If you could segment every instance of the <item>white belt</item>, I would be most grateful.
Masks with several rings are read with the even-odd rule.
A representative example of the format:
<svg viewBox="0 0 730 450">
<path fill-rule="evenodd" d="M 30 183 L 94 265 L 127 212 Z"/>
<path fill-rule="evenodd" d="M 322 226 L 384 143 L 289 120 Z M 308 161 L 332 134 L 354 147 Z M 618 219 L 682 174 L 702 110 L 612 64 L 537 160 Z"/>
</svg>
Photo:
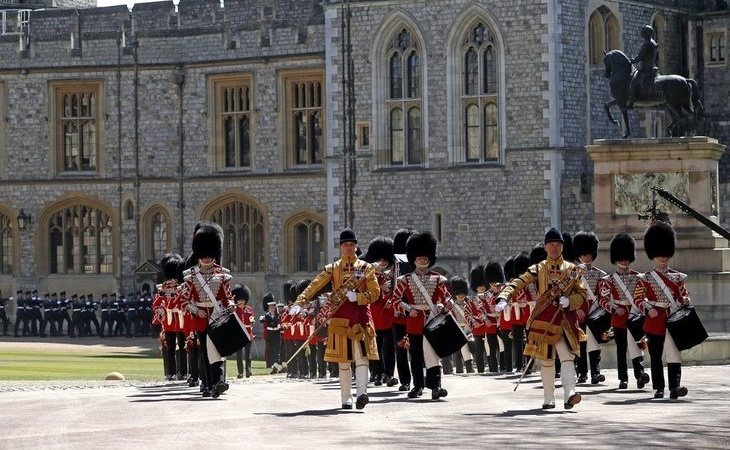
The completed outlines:
<svg viewBox="0 0 730 450">
<path fill-rule="evenodd" d="M 648 303 L 652 306 L 662 308 L 668 308 L 671 306 L 669 302 L 658 302 L 648 301 Z"/>
</svg>

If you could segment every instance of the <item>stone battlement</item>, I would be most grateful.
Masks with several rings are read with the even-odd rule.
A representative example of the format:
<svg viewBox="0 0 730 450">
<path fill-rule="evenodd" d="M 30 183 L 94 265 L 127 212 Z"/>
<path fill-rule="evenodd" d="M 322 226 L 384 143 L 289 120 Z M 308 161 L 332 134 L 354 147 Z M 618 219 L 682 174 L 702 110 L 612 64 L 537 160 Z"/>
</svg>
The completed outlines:
<svg viewBox="0 0 730 450">
<path fill-rule="evenodd" d="M 0 37 L 0 57 L 6 62 L 5 67 L 11 69 L 18 66 L 33 67 L 36 61 L 48 65 L 49 61 L 44 48 L 67 48 L 66 54 L 56 54 L 56 63 L 64 65 L 80 63 L 68 61 L 71 57 L 92 56 L 91 60 L 84 63 L 99 64 L 112 56 L 108 54 L 109 44 L 93 43 L 123 38 L 124 45 L 130 47 L 135 43 L 140 47 L 150 43 L 144 40 L 197 37 L 207 40 L 213 48 L 207 46 L 187 47 L 184 52 L 190 56 L 187 60 L 201 60 L 193 55 L 199 50 L 211 58 L 215 58 L 215 46 L 221 50 L 248 49 L 266 49 L 259 54 L 284 54 L 301 52 L 297 45 L 313 40 L 311 35 L 322 35 L 315 29 L 324 27 L 324 11 L 318 0 L 305 0 L 268 1 L 260 0 L 228 0 L 222 5 L 220 0 L 180 0 L 177 9 L 172 1 L 135 4 L 131 12 L 125 5 L 97 8 L 36 10 L 31 12 L 28 36 L 6 35 Z M 320 51 L 325 50 L 320 36 L 317 40 Z M 239 56 L 246 57 L 256 52 L 247 51 Z M 179 45 L 184 46 L 193 43 L 180 40 Z M 219 55 L 228 58 L 240 55 Z M 62 55 L 66 61 L 58 61 Z M 288 47 L 292 51 L 284 51 Z"/>
</svg>

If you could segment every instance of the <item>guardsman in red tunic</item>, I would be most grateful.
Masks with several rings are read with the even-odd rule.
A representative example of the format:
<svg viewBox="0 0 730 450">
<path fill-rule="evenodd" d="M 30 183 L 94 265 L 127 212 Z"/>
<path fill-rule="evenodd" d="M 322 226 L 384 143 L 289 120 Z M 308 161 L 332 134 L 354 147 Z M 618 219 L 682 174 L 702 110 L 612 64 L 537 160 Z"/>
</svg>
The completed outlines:
<svg viewBox="0 0 730 450">
<path fill-rule="evenodd" d="M 390 387 L 394 386 L 400 383 L 399 391 L 404 392 L 410 391 L 411 377 L 411 373 L 408 355 L 408 344 L 406 327 L 407 319 L 405 312 L 399 306 L 390 300 L 385 308 L 393 311 L 393 321 L 392 325 L 393 339 L 396 347 L 395 354 L 396 363 L 398 374 L 398 378 L 394 377 L 386 384 Z M 407 261 L 406 252 L 406 246 L 408 238 L 415 232 L 412 229 L 402 228 L 395 233 L 393 240 L 393 247 L 395 256 L 395 260 L 393 278 L 410 273 L 414 270 L 413 266 Z"/>
<path fill-rule="evenodd" d="M 234 307 L 230 284 L 231 278 L 230 271 L 215 262 L 220 260 L 223 237 L 223 232 L 220 226 L 211 222 L 204 222 L 197 225 L 192 244 L 193 252 L 197 258 L 197 264 L 183 273 L 184 279 L 184 286 L 181 290 L 180 295 L 181 306 L 189 311 L 197 320 L 205 323 L 205 328 L 197 333 L 199 343 L 201 347 L 202 367 L 206 375 L 203 388 L 203 396 L 217 398 L 230 387 L 225 380 L 223 368 L 225 354 L 221 355 L 206 334 L 208 322 L 216 319 L 219 315 L 218 311 L 223 311 Z M 197 329 L 203 328 L 198 325 Z"/>
<path fill-rule="evenodd" d="M 637 283 L 634 293 L 634 305 L 647 311 L 644 328 L 646 332 L 651 363 L 651 375 L 653 387 L 656 391 L 653 398 L 664 398 L 665 381 L 662 363 L 662 355 L 666 359 L 668 372 L 668 381 L 670 392 L 670 398 L 675 399 L 686 396 L 688 391 L 686 387 L 681 386 L 681 354 L 666 327 L 666 320 L 674 312 L 681 308 L 689 305 L 691 301 L 685 286 L 686 274 L 679 272 L 668 267 L 668 261 L 674 255 L 676 238 L 674 229 L 668 223 L 656 222 L 646 230 L 644 237 L 644 247 L 648 258 L 654 262 L 654 269 L 644 274 L 641 280 Z"/>
<path fill-rule="evenodd" d="M 501 312 L 498 318 L 498 330 L 500 357 L 500 371 L 504 373 L 511 373 L 513 365 L 512 352 L 513 343 L 512 342 L 512 308 L 510 303 L 500 306 Z M 514 257 L 510 257 L 505 263 L 504 268 L 505 279 L 510 280 L 515 277 L 514 270 Z"/>
<path fill-rule="evenodd" d="M 585 272 L 583 276 L 583 282 L 587 289 L 587 300 L 583 309 L 576 312 L 580 325 L 586 336 L 587 340 L 581 343 L 581 354 L 577 362 L 578 368 L 578 383 L 587 381 L 588 366 L 590 361 L 591 384 L 597 384 L 605 381 L 605 376 L 600 373 L 601 348 L 596 338 L 587 324 L 587 319 L 589 315 L 600 308 L 597 286 L 599 281 L 606 276 L 606 272 L 593 265 L 597 255 L 599 244 L 599 240 L 593 232 L 580 231 L 573 237 L 573 245 L 574 253 L 580 261 L 579 265 Z"/>
<path fill-rule="evenodd" d="M 552 228 L 545 235 L 545 246 L 548 256 L 546 260 L 530 267 L 527 272 L 509 282 L 499 294 L 499 298 L 509 302 L 512 296 L 531 285 L 535 287 L 539 299 L 528 321 L 529 332 L 525 355 L 534 357 L 540 361 L 544 395 L 543 409 L 555 408 L 555 354 L 559 356 L 562 363 L 562 384 L 564 392 L 564 408 L 569 409 L 581 401 L 581 395 L 575 392 L 576 376 L 573 361 L 580 351 L 579 340 L 582 332 L 575 321 L 571 321 L 568 312 L 579 309 L 585 301 L 586 290 L 580 278 L 580 271 L 574 264 L 564 261 L 562 256 L 563 238 L 558 229 Z"/>
<path fill-rule="evenodd" d="M 638 282 L 642 279 L 640 274 L 630 268 L 630 264 L 635 261 L 635 243 L 632 237 L 624 233 L 619 233 L 613 237 L 610 246 L 610 262 L 616 266 L 616 271 L 600 280 L 598 285 L 599 301 L 601 306 L 612 314 L 611 325 L 614 331 L 614 338 L 616 345 L 619 385 L 618 389 L 628 389 L 628 372 L 626 356 L 627 352 L 631 360 L 638 388 L 642 389 L 650 380 L 649 375 L 645 373 L 643 365 L 643 353 L 636 340 L 642 341 L 644 334 L 642 329 L 640 337 L 633 336 L 628 327 L 629 318 L 638 318 L 642 315 L 633 303 L 633 293 Z"/>
<path fill-rule="evenodd" d="M 501 349 L 504 344 L 500 345 L 499 330 L 499 325 L 500 317 L 506 304 L 505 302 L 500 302 L 497 297 L 504 285 L 505 277 L 502 265 L 497 262 L 489 262 L 484 268 L 484 279 L 488 289 L 484 292 L 478 292 L 478 297 L 481 301 L 481 309 L 484 316 L 485 330 L 487 345 L 487 357 L 490 373 L 495 374 L 499 373 L 499 364 Z"/>
<path fill-rule="evenodd" d="M 449 281 L 449 288 L 453 301 L 453 306 L 452 313 L 457 322 L 464 330 L 467 335 L 471 333 L 471 327 L 466 313 L 468 290 L 468 282 L 459 276 L 454 276 Z M 463 374 L 466 367 L 466 373 L 474 373 L 474 368 L 472 362 L 473 357 L 469 347 L 469 343 L 466 343 L 460 350 L 454 354 L 456 373 Z"/>
<path fill-rule="evenodd" d="M 254 339 L 253 329 L 254 317 L 255 313 L 253 307 L 248 304 L 250 299 L 250 291 L 248 287 L 244 285 L 234 285 L 232 292 L 236 306 L 235 311 L 246 328 L 251 339 L 246 346 L 236 352 L 236 357 L 238 374 L 237 378 L 241 379 L 244 375 L 244 358 L 245 360 L 245 375 L 248 379 L 252 374 L 251 365 L 251 346 Z"/>
<path fill-rule="evenodd" d="M 489 286 L 485 278 L 484 269 L 483 265 L 477 265 L 470 270 L 469 277 L 469 286 L 471 290 L 475 295 L 467 298 L 465 306 L 465 316 L 469 325 L 474 341 L 474 359 L 476 366 L 477 373 L 484 373 L 485 367 L 487 325 L 487 319 L 484 308 L 483 299 Z M 490 359 L 490 371 L 496 371 L 496 363 L 494 370 Z"/>
<path fill-rule="evenodd" d="M 429 270 L 436 263 L 436 253 L 437 241 L 429 232 L 411 234 L 407 242 L 407 257 L 409 262 L 416 267 L 413 273 L 399 277 L 392 298 L 408 314 L 407 329 L 414 387 L 408 394 L 409 399 L 421 396 L 424 387 L 431 389 L 433 401 L 448 395 L 447 391 L 441 387 L 441 361 L 430 343 L 423 335 L 424 326 L 429 319 L 436 316 L 442 309 L 451 310 L 452 302 L 446 284 L 446 279 L 436 272 Z M 424 365 L 426 369 L 425 380 L 423 373 Z"/>
<path fill-rule="evenodd" d="M 371 264 L 377 270 L 376 275 L 380 289 L 380 296 L 370 307 L 376 332 L 376 338 L 380 360 L 370 362 L 371 379 L 377 387 L 389 383 L 394 374 L 395 366 L 395 345 L 392 332 L 393 314 L 392 308 L 387 307 L 393 281 L 392 271 L 395 260 L 392 238 L 384 236 L 376 236 L 369 244 L 366 252 L 362 259 Z"/>
<path fill-rule="evenodd" d="M 523 354 L 525 342 L 525 327 L 530 314 L 530 304 L 534 302 L 531 289 L 523 289 L 520 293 L 512 297 L 512 303 L 511 307 L 512 317 L 512 339 L 514 360 L 516 370 L 521 372 L 524 367 L 524 358 Z M 527 271 L 530 265 L 530 259 L 527 253 L 523 252 L 515 256 L 513 268 L 514 276 L 518 277 Z"/>
<path fill-rule="evenodd" d="M 185 357 L 183 328 L 184 322 L 182 311 L 179 307 L 178 293 L 179 289 L 179 279 L 183 262 L 182 256 L 175 254 L 168 254 L 160 261 L 165 282 L 157 286 L 157 291 L 153 303 L 154 313 L 153 317 L 159 318 L 164 336 L 164 355 L 167 380 L 178 379 L 183 379 L 186 371 L 183 367 L 183 361 L 177 362 L 176 342 L 183 357 Z"/>
<path fill-rule="evenodd" d="M 332 312 L 329 321 L 325 361 L 339 363 L 339 371 L 342 405 L 342 409 L 352 409 L 351 385 L 352 381 L 351 363 L 355 362 L 357 400 L 356 409 L 363 409 L 370 399 L 367 394 L 368 370 L 368 360 L 379 360 L 377 349 L 376 335 L 369 306 L 379 298 L 380 290 L 374 268 L 368 263 L 356 257 L 357 239 L 355 233 L 347 227 L 339 235 L 341 259 L 324 267 L 324 269 L 297 298 L 297 304 L 307 307 L 309 303 L 328 283 L 332 283 L 333 293 L 331 298 Z"/>
</svg>

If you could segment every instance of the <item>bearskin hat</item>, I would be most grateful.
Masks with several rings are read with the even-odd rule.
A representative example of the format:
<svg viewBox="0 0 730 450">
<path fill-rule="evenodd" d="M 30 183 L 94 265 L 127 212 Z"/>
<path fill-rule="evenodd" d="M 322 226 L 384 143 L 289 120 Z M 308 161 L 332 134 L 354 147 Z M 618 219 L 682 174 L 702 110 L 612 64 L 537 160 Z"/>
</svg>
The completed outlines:
<svg viewBox="0 0 730 450">
<path fill-rule="evenodd" d="M 575 261 L 576 258 L 573 246 L 573 238 L 571 234 L 567 232 L 562 233 L 563 241 L 563 245 L 562 256 L 565 261 Z"/>
<path fill-rule="evenodd" d="M 513 266 L 514 277 L 518 277 L 525 273 L 531 264 L 530 258 L 526 252 L 522 252 L 514 257 L 514 261 Z"/>
<path fill-rule="evenodd" d="M 599 240 L 594 232 L 579 231 L 573 239 L 573 253 L 576 258 L 578 258 L 582 255 L 586 254 L 590 254 L 593 260 L 597 259 L 597 255 L 599 244 Z"/>
<path fill-rule="evenodd" d="M 287 304 L 293 303 L 295 301 L 298 294 L 298 282 L 294 282 L 289 288 L 288 292 L 284 293 L 286 294 L 286 300 Z"/>
<path fill-rule="evenodd" d="M 174 254 L 168 254 L 163 257 L 160 262 L 164 279 L 167 280 L 178 279 L 180 272 L 180 268 L 183 264 L 183 260 L 181 256 L 173 253 Z"/>
<path fill-rule="evenodd" d="M 477 287 L 481 286 L 490 287 L 485 276 L 485 267 L 481 265 L 477 265 L 471 269 L 469 276 L 469 286 L 471 290 L 475 292 L 477 291 Z"/>
<path fill-rule="evenodd" d="M 505 276 L 502 265 L 497 262 L 489 262 L 484 269 L 484 275 L 487 286 L 491 283 L 503 283 L 505 280 Z"/>
<path fill-rule="evenodd" d="M 656 257 L 667 257 L 671 258 L 675 253 L 676 239 L 676 235 L 674 230 L 671 225 L 663 222 L 654 222 L 646 231 L 644 235 L 644 246 L 647 257 L 652 260 Z"/>
<path fill-rule="evenodd" d="M 514 273 L 514 257 L 510 257 L 505 263 L 503 269 L 504 267 L 504 276 L 506 280 L 510 280 L 514 278 L 515 274 Z"/>
<path fill-rule="evenodd" d="M 547 253 L 545 249 L 543 244 L 536 244 L 530 252 L 529 258 L 532 265 L 536 264 L 547 259 Z"/>
<path fill-rule="evenodd" d="M 296 286 L 296 291 L 297 295 L 301 294 L 308 287 L 312 280 L 304 279 L 298 282 Z M 293 299 L 296 300 L 296 297 Z"/>
<path fill-rule="evenodd" d="M 275 303 L 274 297 L 271 293 L 267 293 L 262 297 L 263 309 L 265 311 L 267 311 L 269 302 L 270 303 Z"/>
<path fill-rule="evenodd" d="M 211 222 L 203 222 L 193 236 L 192 247 L 193 251 L 199 258 L 210 257 L 214 258 L 220 264 L 223 239 L 223 230 L 218 224 Z"/>
<path fill-rule="evenodd" d="M 407 244 L 408 238 L 416 232 L 412 229 L 406 228 L 400 228 L 395 234 L 393 239 L 393 243 L 394 247 L 393 249 L 395 254 L 405 254 L 407 250 Z"/>
<path fill-rule="evenodd" d="M 463 295 L 467 295 L 469 288 L 466 280 L 458 276 L 455 276 L 450 279 L 450 291 L 452 296 Z"/>
<path fill-rule="evenodd" d="M 247 286 L 235 285 L 231 291 L 234 297 L 234 300 L 242 300 L 248 302 L 250 298 L 250 291 Z"/>
<path fill-rule="evenodd" d="M 393 241 L 391 238 L 384 236 L 378 236 L 370 241 L 366 253 L 362 259 L 370 263 L 374 263 L 382 259 L 388 260 L 389 265 L 393 265 L 395 258 L 393 248 Z"/>
<path fill-rule="evenodd" d="M 415 259 L 420 256 L 425 256 L 429 258 L 429 267 L 431 267 L 435 264 L 437 257 L 437 241 L 433 235 L 429 232 L 413 233 L 408 239 L 406 245 L 406 252 L 407 258 L 410 263 L 415 265 Z"/>
<path fill-rule="evenodd" d="M 612 238 L 610 245 L 610 261 L 612 265 L 619 261 L 626 260 L 633 262 L 635 261 L 635 241 L 631 236 L 625 233 L 618 233 Z"/>
</svg>

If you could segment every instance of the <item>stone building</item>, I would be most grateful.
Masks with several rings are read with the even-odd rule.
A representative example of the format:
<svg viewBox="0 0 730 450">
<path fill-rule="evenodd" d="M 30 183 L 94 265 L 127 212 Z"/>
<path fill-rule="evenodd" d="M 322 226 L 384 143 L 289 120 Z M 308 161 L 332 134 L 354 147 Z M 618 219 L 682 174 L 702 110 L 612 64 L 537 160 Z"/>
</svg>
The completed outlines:
<svg viewBox="0 0 730 450">
<path fill-rule="evenodd" d="M 335 258 L 337 233 L 346 223 L 354 225 L 362 246 L 379 233 L 391 235 L 402 226 L 433 230 L 440 242 L 438 267 L 449 273 L 466 274 L 472 265 L 530 249 L 553 224 L 571 232 L 592 228 L 591 164 L 583 146 L 596 138 L 621 137 L 621 130 L 609 124 L 602 106 L 610 98 L 602 72 L 602 51 L 618 47 L 633 55 L 641 44 L 637 32 L 642 24 L 654 23 L 658 31 L 661 70 L 692 76 L 700 82 L 707 110 L 702 129 L 727 144 L 730 133 L 725 47 L 730 17 L 723 1 L 560 0 L 488 1 L 446 0 L 350 1 L 356 137 L 354 153 L 344 151 L 342 2 L 309 0 L 180 0 L 179 4 L 164 2 L 115 7 L 32 11 L 28 33 L 0 35 L 0 162 L 0 287 L 4 293 L 36 286 L 40 291 L 123 292 L 139 289 L 133 271 L 147 260 L 158 261 L 166 251 L 188 253 L 194 223 L 211 218 L 225 227 L 224 264 L 260 298 L 268 290 L 280 295 L 283 281 L 311 277 L 325 262 Z M 667 122 L 661 111 L 631 113 L 635 136 L 662 136 Z M 725 157 L 721 170 L 722 222 L 727 224 L 729 171 Z M 19 230 L 20 209 L 30 224 Z M 357 170 L 343 172 L 346 158 Z"/>
</svg>

